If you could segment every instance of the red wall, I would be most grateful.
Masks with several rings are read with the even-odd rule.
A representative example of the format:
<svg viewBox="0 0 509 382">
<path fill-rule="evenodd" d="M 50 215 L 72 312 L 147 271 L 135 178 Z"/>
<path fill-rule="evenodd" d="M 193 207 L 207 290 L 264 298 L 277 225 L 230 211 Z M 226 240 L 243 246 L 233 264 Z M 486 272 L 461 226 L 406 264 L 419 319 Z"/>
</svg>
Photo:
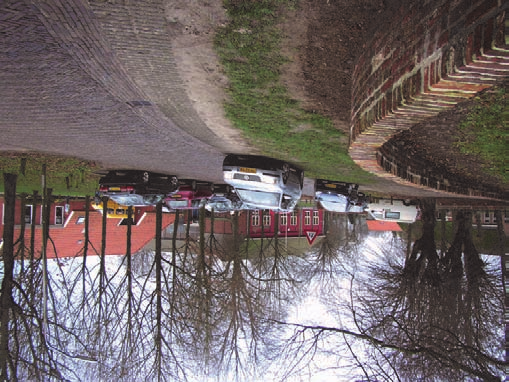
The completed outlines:
<svg viewBox="0 0 509 382">
<path fill-rule="evenodd" d="M 391 28 L 377 32 L 372 41 L 358 61 L 353 74 L 351 137 L 353 143 L 358 134 L 403 104 L 408 102 L 457 68 L 472 62 L 473 57 L 479 56 L 481 52 L 491 49 L 493 45 L 502 46 L 504 42 L 504 17 L 509 8 L 509 1 L 487 0 L 432 0 L 424 1 L 403 2 L 398 12 L 393 15 Z"/>
<path fill-rule="evenodd" d="M 300 208 L 295 210 L 297 217 L 297 222 L 293 226 L 291 223 L 291 213 L 285 214 L 287 217 L 287 225 L 281 224 L 281 214 L 279 214 L 279 222 L 278 235 L 282 237 L 290 237 L 305 236 L 305 231 L 312 231 L 317 233 L 317 235 L 321 235 L 323 230 L 323 210 L 310 208 Z M 257 238 L 263 235 L 267 237 L 273 237 L 276 231 L 275 220 L 275 215 L 273 211 L 267 211 L 270 215 L 270 224 L 264 225 L 262 231 L 262 210 L 257 211 L 242 211 L 239 216 L 239 235 L 248 236 L 252 238 Z M 231 217 L 227 215 L 223 218 L 214 218 L 214 233 L 223 234 L 232 234 Z M 257 213 L 259 214 L 258 225 L 253 225 L 253 220 L 252 215 Z M 314 211 L 318 211 L 318 224 L 313 224 L 313 215 Z M 310 213 L 310 224 L 306 224 L 305 214 L 308 210 Z M 210 233 L 210 219 L 207 219 L 206 231 Z"/>
</svg>

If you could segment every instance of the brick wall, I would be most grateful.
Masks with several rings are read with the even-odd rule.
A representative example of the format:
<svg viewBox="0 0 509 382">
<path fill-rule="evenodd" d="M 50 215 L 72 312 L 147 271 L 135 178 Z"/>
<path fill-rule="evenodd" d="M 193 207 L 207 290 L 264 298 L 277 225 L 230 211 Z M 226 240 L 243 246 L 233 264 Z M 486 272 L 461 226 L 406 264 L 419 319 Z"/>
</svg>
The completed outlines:
<svg viewBox="0 0 509 382">
<path fill-rule="evenodd" d="M 411 103 L 418 95 L 423 93 L 461 67 L 470 63 L 485 51 L 505 44 L 505 33 L 504 29 L 505 13 L 509 8 L 509 2 L 502 0 L 429 0 L 406 3 L 394 14 L 392 28 L 378 31 L 364 54 L 357 62 L 353 76 L 352 111 L 350 138 L 352 143 L 364 131 L 375 123 L 403 105 Z"/>
</svg>

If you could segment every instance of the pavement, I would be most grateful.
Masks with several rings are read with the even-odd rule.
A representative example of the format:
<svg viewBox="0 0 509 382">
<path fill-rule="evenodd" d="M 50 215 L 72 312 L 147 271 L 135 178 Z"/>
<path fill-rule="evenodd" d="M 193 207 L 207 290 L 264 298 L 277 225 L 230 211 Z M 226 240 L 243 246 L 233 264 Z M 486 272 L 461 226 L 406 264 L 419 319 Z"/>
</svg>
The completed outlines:
<svg viewBox="0 0 509 382">
<path fill-rule="evenodd" d="M 233 148 L 211 131 L 198 115 L 187 95 L 176 65 L 171 43 L 171 35 L 167 32 L 162 1 L 125 2 L 121 5 L 112 2 L 75 0 L 17 1 L 6 0 L 0 3 L 0 52 L 0 98 L 0 124 L 1 130 L 0 151 L 36 151 L 73 156 L 96 161 L 109 168 L 115 167 L 144 169 L 217 182 L 221 177 L 222 152 L 229 152 Z"/>
</svg>

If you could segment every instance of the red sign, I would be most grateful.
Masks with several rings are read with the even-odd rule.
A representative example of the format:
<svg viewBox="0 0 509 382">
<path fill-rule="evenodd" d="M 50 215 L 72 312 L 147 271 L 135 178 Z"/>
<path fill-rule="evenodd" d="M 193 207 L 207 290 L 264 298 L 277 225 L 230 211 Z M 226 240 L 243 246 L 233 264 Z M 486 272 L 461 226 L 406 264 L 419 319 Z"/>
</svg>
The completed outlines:
<svg viewBox="0 0 509 382">
<path fill-rule="evenodd" d="M 312 245 L 317 236 L 317 232 L 313 231 L 307 231 L 305 232 L 309 245 Z"/>
</svg>

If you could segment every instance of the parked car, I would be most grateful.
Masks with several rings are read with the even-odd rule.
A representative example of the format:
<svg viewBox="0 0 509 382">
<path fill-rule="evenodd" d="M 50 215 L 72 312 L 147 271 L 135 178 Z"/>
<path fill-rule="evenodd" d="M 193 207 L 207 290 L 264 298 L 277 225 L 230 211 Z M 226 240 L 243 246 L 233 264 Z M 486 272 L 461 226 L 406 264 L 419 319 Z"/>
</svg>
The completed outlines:
<svg viewBox="0 0 509 382">
<path fill-rule="evenodd" d="M 364 210 L 367 204 L 367 199 L 364 193 L 358 191 L 359 185 L 357 184 L 321 179 L 317 179 L 315 182 L 315 199 L 326 211 L 345 213 L 364 213 Z"/>
<path fill-rule="evenodd" d="M 179 189 L 167 195 L 165 199 L 165 203 L 169 210 L 172 211 L 179 209 L 197 209 L 205 205 L 206 201 L 213 195 L 214 188 L 214 184 L 210 182 L 206 182 L 188 179 L 179 181 Z"/>
<path fill-rule="evenodd" d="M 242 203 L 239 198 L 233 187 L 227 184 L 221 184 L 219 185 L 215 185 L 214 192 L 211 198 L 207 199 L 205 206 L 205 209 L 210 212 L 214 211 L 214 212 L 218 213 L 231 212 L 242 209 Z"/>
<path fill-rule="evenodd" d="M 416 221 L 420 212 L 416 202 L 406 200 L 394 199 L 380 199 L 376 201 L 368 204 L 365 211 L 368 213 L 368 219 L 397 222 L 402 223 L 412 223 Z"/>
<path fill-rule="evenodd" d="M 292 211 L 301 197 L 304 178 L 304 173 L 302 169 L 296 166 L 280 160 L 261 156 L 245 155 L 238 155 L 230 154 L 223 160 L 223 176 L 226 183 L 234 187 L 235 191 L 243 205 L 243 208 L 250 209 L 269 209 L 284 212 Z"/>
<path fill-rule="evenodd" d="M 123 219 L 128 217 L 128 206 L 119 205 L 119 204 L 108 198 L 107 203 L 106 216 L 109 218 L 114 218 Z M 103 204 L 101 200 L 96 200 L 91 203 L 92 208 L 102 213 L 103 211 Z"/>
<path fill-rule="evenodd" d="M 134 170 L 112 170 L 99 179 L 99 196 L 107 196 L 113 201 L 120 205 L 127 206 L 139 206 L 154 205 L 163 200 L 167 194 L 172 192 L 178 189 L 179 183 L 177 176 L 146 171 Z"/>
</svg>

